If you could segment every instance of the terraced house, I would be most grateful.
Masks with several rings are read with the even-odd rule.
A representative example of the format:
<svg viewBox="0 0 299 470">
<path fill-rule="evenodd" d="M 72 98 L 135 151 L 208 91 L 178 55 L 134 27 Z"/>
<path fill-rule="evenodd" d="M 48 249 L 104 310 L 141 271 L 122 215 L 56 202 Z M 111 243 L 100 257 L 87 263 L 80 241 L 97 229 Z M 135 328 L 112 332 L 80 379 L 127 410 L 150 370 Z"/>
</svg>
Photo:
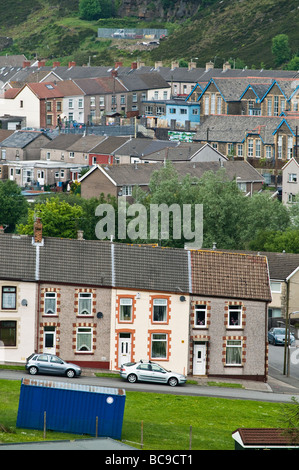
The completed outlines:
<svg viewBox="0 0 299 470">
<path fill-rule="evenodd" d="M 147 359 L 157 361 L 166 367 L 185 374 L 251 378 L 255 380 L 267 380 L 267 305 L 271 300 L 267 260 L 264 256 L 246 255 L 200 250 L 169 249 L 164 247 L 118 244 L 100 241 L 60 239 L 43 237 L 41 221 L 37 219 L 34 236 L 18 236 L 0 233 L 0 283 L 1 289 L 0 330 L 1 352 L 4 363 L 22 364 L 32 352 L 48 351 L 85 367 L 119 370 L 121 363 Z"/>
</svg>

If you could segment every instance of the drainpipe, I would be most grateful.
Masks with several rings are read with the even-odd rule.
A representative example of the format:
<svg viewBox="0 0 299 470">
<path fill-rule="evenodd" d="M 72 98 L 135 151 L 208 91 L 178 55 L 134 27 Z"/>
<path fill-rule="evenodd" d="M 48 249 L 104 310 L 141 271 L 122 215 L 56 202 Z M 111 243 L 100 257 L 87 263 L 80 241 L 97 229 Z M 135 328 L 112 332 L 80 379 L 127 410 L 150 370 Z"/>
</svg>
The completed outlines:
<svg viewBox="0 0 299 470">
<path fill-rule="evenodd" d="M 44 240 L 42 236 L 42 224 L 40 218 L 36 218 L 34 225 L 34 233 L 32 239 L 32 245 L 35 246 L 35 280 L 37 284 L 38 293 L 37 294 L 36 318 L 36 331 L 35 346 L 36 352 L 38 352 L 39 330 L 39 317 L 40 295 L 40 247 L 44 245 Z"/>
</svg>

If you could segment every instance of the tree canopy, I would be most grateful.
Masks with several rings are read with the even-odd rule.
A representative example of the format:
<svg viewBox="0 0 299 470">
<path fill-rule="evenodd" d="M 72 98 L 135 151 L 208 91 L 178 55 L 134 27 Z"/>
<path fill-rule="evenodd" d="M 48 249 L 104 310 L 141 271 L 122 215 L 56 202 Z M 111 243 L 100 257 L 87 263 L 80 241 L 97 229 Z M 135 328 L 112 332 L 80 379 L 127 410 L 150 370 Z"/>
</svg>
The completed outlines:
<svg viewBox="0 0 299 470">
<path fill-rule="evenodd" d="M 6 230 L 6 232 L 13 232 L 17 223 L 19 222 L 21 218 L 27 215 L 28 208 L 28 204 L 25 198 L 21 193 L 20 187 L 13 181 L 8 180 L 4 182 L 0 181 L 0 223 Z"/>
</svg>

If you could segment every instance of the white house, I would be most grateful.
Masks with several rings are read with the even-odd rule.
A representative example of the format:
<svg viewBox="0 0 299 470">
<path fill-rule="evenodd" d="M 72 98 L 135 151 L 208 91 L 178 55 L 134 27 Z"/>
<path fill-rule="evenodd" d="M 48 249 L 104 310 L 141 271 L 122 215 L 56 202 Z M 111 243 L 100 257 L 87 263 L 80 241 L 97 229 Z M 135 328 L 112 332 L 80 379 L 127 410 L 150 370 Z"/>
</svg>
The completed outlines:
<svg viewBox="0 0 299 470">
<path fill-rule="evenodd" d="M 282 202 L 285 204 L 290 204 L 295 203 L 295 198 L 299 191 L 299 158 L 292 158 L 282 167 Z"/>
</svg>

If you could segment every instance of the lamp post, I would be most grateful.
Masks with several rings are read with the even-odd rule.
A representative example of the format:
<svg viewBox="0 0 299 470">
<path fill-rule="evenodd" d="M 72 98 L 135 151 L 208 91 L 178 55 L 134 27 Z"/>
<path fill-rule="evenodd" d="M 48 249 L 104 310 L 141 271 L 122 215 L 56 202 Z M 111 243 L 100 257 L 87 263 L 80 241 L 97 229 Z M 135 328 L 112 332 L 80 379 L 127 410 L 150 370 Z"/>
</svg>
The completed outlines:
<svg viewBox="0 0 299 470">
<path fill-rule="evenodd" d="M 299 311 L 294 311 L 289 314 L 288 323 L 288 328 L 287 345 L 287 365 L 287 377 L 291 376 L 290 375 L 290 321 L 291 315 L 299 313 Z M 285 336 L 286 338 L 286 335 Z"/>
</svg>

